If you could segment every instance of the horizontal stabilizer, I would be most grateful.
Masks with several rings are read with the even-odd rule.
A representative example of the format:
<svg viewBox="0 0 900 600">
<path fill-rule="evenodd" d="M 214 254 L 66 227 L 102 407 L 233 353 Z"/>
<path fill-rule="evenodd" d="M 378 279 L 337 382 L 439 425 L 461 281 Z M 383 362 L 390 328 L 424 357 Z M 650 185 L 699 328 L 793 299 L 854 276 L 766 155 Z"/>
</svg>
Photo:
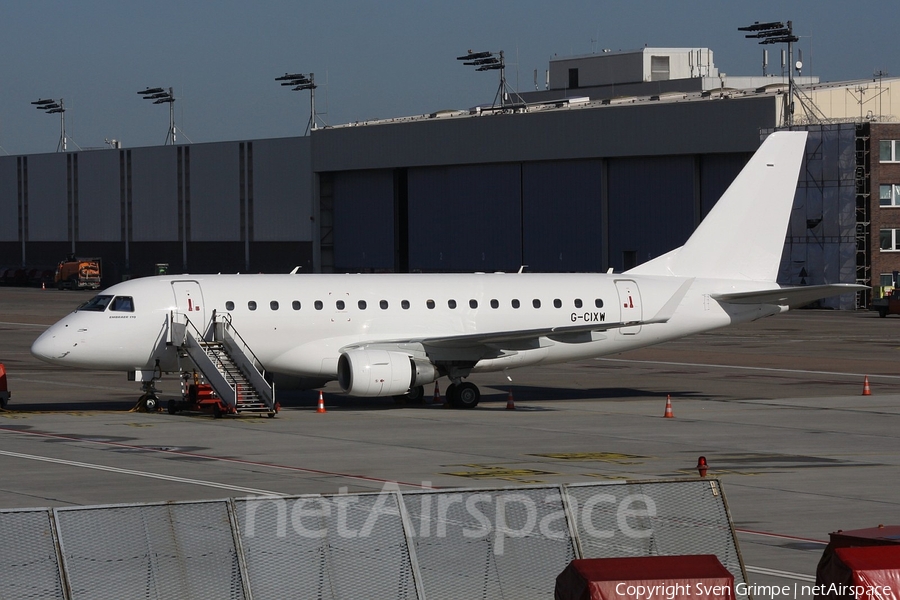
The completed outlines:
<svg viewBox="0 0 900 600">
<path fill-rule="evenodd" d="M 711 297 L 717 301 L 732 304 L 770 304 L 795 308 L 805 305 L 820 299 L 866 289 L 867 286 L 852 284 L 828 284 L 824 285 L 789 287 L 783 287 L 775 289 L 747 292 L 719 294 L 712 294 Z"/>
</svg>

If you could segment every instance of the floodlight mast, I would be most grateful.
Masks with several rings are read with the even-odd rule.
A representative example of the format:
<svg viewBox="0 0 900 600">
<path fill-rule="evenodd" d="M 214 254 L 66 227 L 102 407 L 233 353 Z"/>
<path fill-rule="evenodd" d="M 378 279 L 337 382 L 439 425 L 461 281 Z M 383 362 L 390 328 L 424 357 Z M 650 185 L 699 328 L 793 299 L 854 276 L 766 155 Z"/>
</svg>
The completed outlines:
<svg viewBox="0 0 900 600">
<path fill-rule="evenodd" d="M 56 151 L 67 152 L 67 139 L 65 123 L 65 108 L 63 99 L 61 97 L 59 100 L 47 99 L 40 99 L 31 103 L 39 110 L 43 110 L 47 114 L 60 114 L 60 137 Z"/>
<path fill-rule="evenodd" d="M 168 145 L 171 138 L 171 145 L 176 145 L 176 130 L 174 110 L 174 105 L 175 99 L 172 87 L 169 87 L 167 92 L 163 87 L 148 88 L 137 92 L 144 100 L 152 100 L 154 104 L 160 104 L 169 103 L 169 127 L 164 145 Z"/>
<path fill-rule="evenodd" d="M 297 73 L 293 74 L 287 73 L 274 79 L 280 82 L 282 86 L 290 86 L 292 91 L 299 91 L 310 90 L 310 117 L 304 135 L 317 128 L 317 122 L 319 119 L 315 107 L 315 90 L 318 86 L 314 83 L 314 73 L 311 72 L 307 74 Z M 323 125 L 328 125 L 323 120 Z"/>
<path fill-rule="evenodd" d="M 761 23 L 757 21 L 752 25 L 738 28 L 739 31 L 753 32 L 747 34 L 744 38 L 760 39 L 759 44 L 787 43 L 788 49 L 788 73 L 789 93 L 785 121 L 785 125 L 789 127 L 794 124 L 794 106 L 795 87 L 793 75 L 793 43 L 799 41 L 798 37 L 793 34 L 792 27 L 792 21 L 782 22 L 773 22 Z"/>
<path fill-rule="evenodd" d="M 524 101 L 518 93 L 509 89 L 506 79 L 505 72 L 505 65 L 504 50 L 498 52 L 484 51 L 477 52 L 469 50 L 466 55 L 457 57 L 457 60 L 464 61 L 463 65 L 476 67 L 476 71 L 500 70 L 500 81 L 498 89 L 491 107 L 496 109 L 498 97 L 499 98 L 501 110 L 505 108 L 507 104 L 507 94 L 510 92 L 518 98 L 520 104 L 524 105 Z"/>
</svg>

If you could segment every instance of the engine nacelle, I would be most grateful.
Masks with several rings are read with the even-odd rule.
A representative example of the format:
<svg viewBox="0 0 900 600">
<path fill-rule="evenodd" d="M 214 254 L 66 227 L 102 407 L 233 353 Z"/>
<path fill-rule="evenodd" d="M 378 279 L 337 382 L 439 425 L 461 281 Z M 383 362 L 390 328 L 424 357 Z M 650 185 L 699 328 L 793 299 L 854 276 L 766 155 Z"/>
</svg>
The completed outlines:
<svg viewBox="0 0 900 600">
<path fill-rule="evenodd" d="M 407 353 L 373 349 L 357 349 L 342 353 L 338 362 L 338 381 L 342 389 L 350 395 L 371 397 L 400 395 L 407 393 L 410 389 L 436 380 L 440 376 L 434 365 L 427 360 L 417 359 Z"/>
</svg>

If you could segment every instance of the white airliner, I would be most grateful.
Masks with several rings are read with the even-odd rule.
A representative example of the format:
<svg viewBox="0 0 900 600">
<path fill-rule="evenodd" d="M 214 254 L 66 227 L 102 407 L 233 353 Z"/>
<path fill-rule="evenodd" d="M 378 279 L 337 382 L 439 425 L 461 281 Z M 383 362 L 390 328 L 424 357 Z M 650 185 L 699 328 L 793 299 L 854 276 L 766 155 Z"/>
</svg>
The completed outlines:
<svg viewBox="0 0 900 600">
<path fill-rule="evenodd" d="M 197 370 L 185 348 L 221 335 L 227 324 L 248 362 L 268 378 L 292 377 L 313 388 L 335 379 L 348 395 L 422 397 L 424 385 L 446 375 L 452 383 L 445 393 L 453 406 L 473 408 L 480 399 L 478 388 L 464 379 L 474 373 L 577 360 L 626 351 L 709 330 L 774 315 L 821 298 L 865 289 L 853 284 L 783 287 L 775 282 L 805 146 L 806 132 L 776 132 L 769 136 L 684 246 L 621 274 L 546 274 L 524 273 L 465 274 L 193 275 L 147 277 L 114 285 L 48 329 L 32 344 L 32 354 L 47 362 L 70 367 L 133 372 L 149 391 L 161 373 Z"/>
</svg>

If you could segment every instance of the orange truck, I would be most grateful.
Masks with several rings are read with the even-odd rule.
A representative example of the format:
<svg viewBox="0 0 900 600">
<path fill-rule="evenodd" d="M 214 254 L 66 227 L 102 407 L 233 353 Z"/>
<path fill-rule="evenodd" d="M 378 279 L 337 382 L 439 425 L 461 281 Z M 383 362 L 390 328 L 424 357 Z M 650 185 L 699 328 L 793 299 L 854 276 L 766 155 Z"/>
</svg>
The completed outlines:
<svg viewBox="0 0 900 600">
<path fill-rule="evenodd" d="M 78 258 L 71 254 L 65 260 L 58 263 L 54 279 L 58 289 L 89 289 L 96 290 L 101 286 L 101 258 Z"/>
</svg>

